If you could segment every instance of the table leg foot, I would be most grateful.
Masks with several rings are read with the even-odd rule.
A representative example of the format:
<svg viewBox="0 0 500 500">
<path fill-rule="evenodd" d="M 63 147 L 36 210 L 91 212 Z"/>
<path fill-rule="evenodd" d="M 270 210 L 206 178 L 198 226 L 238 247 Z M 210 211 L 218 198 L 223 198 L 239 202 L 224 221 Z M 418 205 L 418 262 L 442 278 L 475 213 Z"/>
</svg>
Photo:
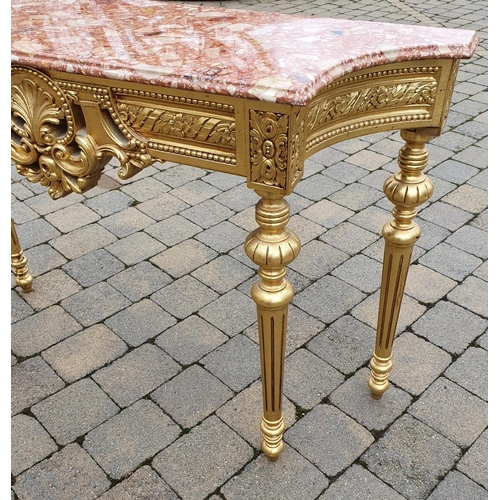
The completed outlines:
<svg viewBox="0 0 500 500">
<path fill-rule="evenodd" d="M 288 305 L 294 294 L 293 288 L 289 281 L 285 279 L 287 265 L 293 261 L 300 251 L 300 242 L 297 236 L 285 227 L 290 217 L 289 205 L 280 194 L 256 191 L 262 197 L 256 207 L 256 220 L 260 227 L 248 235 L 245 244 L 245 251 L 251 260 L 259 266 L 258 272 L 260 279 L 252 288 L 251 294 L 257 306 L 263 394 L 263 415 L 261 425 L 263 438 L 262 449 L 270 460 L 276 460 L 283 449 L 283 440 L 284 424 L 282 410 L 283 381 Z"/>
<path fill-rule="evenodd" d="M 433 136 L 428 134 L 423 130 L 402 130 L 401 135 L 405 142 L 399 153 L 398 162 L 400 171 L 388 178 L 384 185 L 384 191 L 387 197 L 395 206 L 392 212 L 394 219 L 385 225 L 382 232 L 385 242 L 385 246 L 379 307 L 376 344 L 373 357 L 370 363 L 371 375 L 368 384 L 373 397 L 379 399 L 389 386 L 388 378 L 392 365 L 392 348 L 413 248 L 420 235 L 420 229 L 413 220 L 417 213 L 415 209 L 429 199 L 433 191 L 432 183 L 422 172 L 428 162 L 428 151 L 425 145 Z"/>
<path fill-rule="evenodd" d="M 16 278 L 16 283 L 26 292 L 30 292 L 32 289 L 33 278 L 29 272 L 27 265 L 27 260 L 22 251 L 13 221 L 11 219 L 11 266 Z"/>
</svg>

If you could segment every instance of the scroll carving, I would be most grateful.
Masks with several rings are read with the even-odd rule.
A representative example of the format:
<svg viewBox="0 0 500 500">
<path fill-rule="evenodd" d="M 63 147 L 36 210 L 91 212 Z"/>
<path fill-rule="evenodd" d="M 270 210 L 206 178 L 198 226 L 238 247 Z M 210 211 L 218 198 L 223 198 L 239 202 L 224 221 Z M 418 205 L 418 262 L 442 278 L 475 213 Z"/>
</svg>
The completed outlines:
<svg viewBox="0 0 500 500">
<path fill-rule="evenodd" d="M 421 81 L 401 83 L 390 85 L 383 85 L 355 90 L 323 100 L 314 105 L 310 109 L 308 117 L 308 127 L 310 131 L 339 118 L 374 110 L 379 110 L 414 105 L 420 105 L 429 106 L 433 104 L 436 96 L 437 84 L 435 80 L 421 82 Z"/>
<path fill-rule="evenodd" d="M 152 133 L 170 136 L 177 138 L 218 145 L 235 150 L 236 141 L 234 121 L 227 120 L 207 115 L 197 115 L 176 110 L 163 109 L 159 107 L 153 107 L 137 106 L 122 102 L 118 104 L 119 116 L 125 124 L 146 137 Z"/>
<path fill-rule="evenodd" d="M 12 131 L 11 156 L 19 173 L 32 181 L 48 187 L 49 195 L 56 200 L 72 192 L 81 193 L 95 186 L 105 165 L 113 154 L 121 162 L 120 177 L 127 178 L 151 163 L 151 159 L 138 140 L 126 140 L 124 145 L 113 144 L 110 138 L 108 144 L 100 145 L 95 138 L 87 134 L 83 115 L 79 105 L 78 90 L 64 90 L 46 75 L 34 69 L 22 67 L 12 67 L 11 105 L 12 115 L 11 125 Z"/>
<path fill-rule="evenodd" d="M 251 181 L 253 182 L 286 189 L 286 175 L 288 151 L 288 134 L 289 116 L 277 113 L 250 110 L 250 150 L 251 172 Z"/>
</svg>

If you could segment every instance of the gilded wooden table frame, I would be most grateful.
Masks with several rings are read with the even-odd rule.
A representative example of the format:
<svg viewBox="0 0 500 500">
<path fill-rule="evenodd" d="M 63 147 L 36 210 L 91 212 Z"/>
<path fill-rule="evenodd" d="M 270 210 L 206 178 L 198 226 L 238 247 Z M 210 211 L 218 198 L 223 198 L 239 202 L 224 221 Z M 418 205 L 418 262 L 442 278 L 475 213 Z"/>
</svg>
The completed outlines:
<svg viewBox="0 0 500 500">
<path fill-rule="evenodd" d="M 72 192 L 81 193 L 96 186 L 105 165 L 114 155 L 120 162 L 119 178 L 127 179 L 155 162 L 169 161 L 246 177 L 248 186 L 260 196 L 254 214 L 258 227 L 245 240 L 245 253 L 259 268 L 259 280 L 254 284 L 251 294 L 257 306 L 263 392 L 262 449 L 271 460 L 276 459 L 283 449 L 284 424 L 282 410 L 283 375 L 288 305 L 294 294 L 292 285 L 286 278 L 286 268 L 300 253 L 300 240 L 287 226 L 290 216 L 289 207 L 284 197 L 292 192 L 302 176 L 305 159 L 328 146 L 353 137 L 399 129 L 404 140 L 398 159 L 399 171 L 386 180 L 382 190 L 394 205 L 393 218 L 382 229 L 385 244 L 376 340 L 368 384 L 374 398 L 380 398 L 389 386 L 388 378 L 392 365 L 392 347 L 413 246 L 420 236 L 420 230 L 414 221 L 417 207 L 429 199 L 434 188 L 423 172 L 429 158 L 425 142 L 440 134 L 446 120 L 458 67 L 458 59 L 427 59 L 386 64 L 351 73 L 330 83 L 304 106 L 299 106 L 127 82 L 12 65 L 12 159 L 20 174 L 47 187 L 52 198 L 57 199 Z M 12 266 L 19 285 L 27 291 L 31 289 L 32 279 L 12 224 Z"/>
</svg>

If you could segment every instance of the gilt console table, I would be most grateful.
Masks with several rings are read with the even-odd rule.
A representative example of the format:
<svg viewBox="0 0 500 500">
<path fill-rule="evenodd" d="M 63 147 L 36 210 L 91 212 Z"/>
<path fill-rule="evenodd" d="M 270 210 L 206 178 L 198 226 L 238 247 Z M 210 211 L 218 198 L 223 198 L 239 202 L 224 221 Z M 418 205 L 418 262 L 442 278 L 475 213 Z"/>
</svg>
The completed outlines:
<svg viewBox="0 0 500 500">
<path fill-rule="evenodd" d="M 284 197 L 290 194 L 301 178 L 305 159 L 329 145 L 357 136 L 399 129 L 405 142 L 398 156 L 399 171 L 388 178 L 382 189 L 394 205 L 393 218 L 382 229 L 385 244 L 376 342 L 368 385 L 375 399 L 387 391 L 394 336 L 412 250 L 421 232 L 413 220 L 418 206 L 429 200 L 434 187 L 423 173 L 428 157 L 426 142 L 443 131 L 460 59 L 472 57 L 478 41 L 473 31 L 250 12 L 149 0 L 12 0 L 12 159 L 20 174 L 47 187 L 54 200 L 72 192 L 81 193 L 96 185 L 105 165 L 113 155 L 120 161 L 119 177 L 127 179 L 155 162 L 169 161 L 245 177 L 248 186 L 261 197 L 254 212 L 258 228 L 249 234 L 245 242 L 246 255 L 260 268 L 251 294 L 257 306 L 263 391 L 262 450 L 274 461 L 283 449 L 284 424 L 281 405 L 288 305 L 294 293 L 285 269 L 301 251 L 299 237 L 287 228 L 290 208 Z M 12 264 L 19 284 L 29 291 L 32 280 L 12 225 Z"/>
</svg>

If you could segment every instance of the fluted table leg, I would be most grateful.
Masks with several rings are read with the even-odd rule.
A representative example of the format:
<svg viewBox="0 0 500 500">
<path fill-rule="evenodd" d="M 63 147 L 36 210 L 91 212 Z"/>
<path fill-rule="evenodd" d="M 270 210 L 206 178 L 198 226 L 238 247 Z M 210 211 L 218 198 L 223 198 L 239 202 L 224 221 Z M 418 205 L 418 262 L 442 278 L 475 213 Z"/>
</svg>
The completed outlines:
<svg viewBox="0 0 500 500">
<path fill-rule="evenodd" d="M 16 277 L 16 283 L 26 292 L 32 291 L 32 285 L 33 279 L 28 270 L 27 264 L 27 260 L 22 251 L 17 234 L 13 221 L 11 219 L 11 266 Z"/>
<path fill-rule="evenodd" d="M 420 236 L 420 228 L 412 221 L 416 215 L 416 207 L 426 202 L 432 194 L 433 190 L 432 182 L 421 172 L 427 166 L 428 154 L 426 144 L 433 136 L 426 134 L 424 130 L 402 130 L 401 135 L 405 142 L 399 153 L 398 162 L 400 171 L 388 178 L 384 185 L 384 191 L 387 197 L 395 206 L 392 212 L 394 219 L 385 225 L 382 232 L 385 242 L 376 343 L 373 357 L 370 362 L 371 374 L 368 385 L 374 398 L 380 398 L 389 386 L 388 378 L 392 365 L 392 348 L 412 252 L 415 243 Z"/>
<path fill-rule="evenodd" d="M 262 449 L 271 460 L 276 460 L 283 449 L 283 440 L 284 424 L 282 410 L 283 379 L 288 306 L 294 294 L 292 284 L 285 278 L 287 265 L 293 261 L 300 251 L 300 242 L 297 236 L 285 227 L 290 217 L 289 206 L 282 195 L 256 191 L 262 197 L 256 207 L 256 220 L 260 227 L 248 235 L 245 244 L 245 250 L 250 259 L 259 266 L 260 280 L 254 284 L 251 294 L 257 306 L 263 394 L 263 415 L 260 428 L 263 436 Z"/>
</svg>

